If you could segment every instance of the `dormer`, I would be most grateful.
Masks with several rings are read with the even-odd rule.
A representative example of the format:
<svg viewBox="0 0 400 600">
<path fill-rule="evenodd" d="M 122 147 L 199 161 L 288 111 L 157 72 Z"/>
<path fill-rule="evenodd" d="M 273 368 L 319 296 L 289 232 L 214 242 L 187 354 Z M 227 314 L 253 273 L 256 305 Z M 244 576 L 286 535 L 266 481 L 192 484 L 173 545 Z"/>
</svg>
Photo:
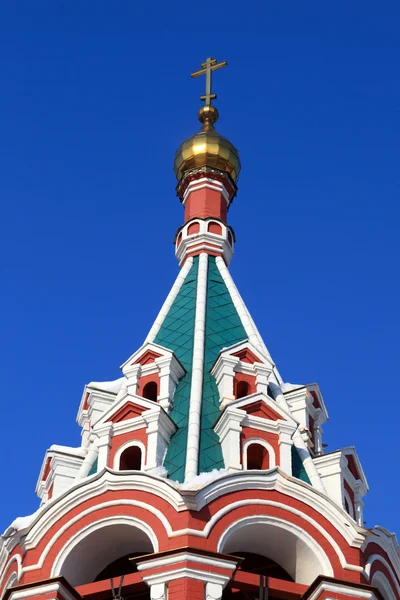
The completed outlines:
<svg viewBox="0 0 400 600">
<path fill-rule="evenodd" d="M 63 446 L 54 445 L 46 452 L 36 487 L 36 493 L 41 499 L 43 504 L 52 498 L 57 497 L 72 485 L 86 455 L 87 450 L 83 448 L 74 448 Z"/>
<path fill-rule="evenodd" d="M 126 383 L 128 393 L 145 398 L 159 404 L 169 413 L 172 406 L 174 393 L 179 380 L 184 376 L 185 370 L 172 351 L 168 349 L 153 343 L 147 343 L 131 356 L 121 367 L 123 373 L 127 380 Z"/>
<path fill-rule="evenodd" d="M 363 525 L 363 498 L 369 489 L 368 484 L 359 459 L 354 447 L 349 447 L 329 453 L 314 458 L 313 460 L 325 488 L 329 496 L 340 506 L 361 526 Z"/>
<path fill-rule="evenodd" d="M 77 416 L 77 422 L 82 428 L 82 446 L 86 447 L 88 444 L 91 426 L 98 421 L 101 416 L 115 401 L 124 384 L 125 378 L 123 377 L 114 381 L 102 382 L 92 382 L 86 385 L 83 392 Z"/>
<path fill-rule="evenodd" d="M 101 470 L 106 467 L 116 470 L 135 470 L 148 471 L 162 466 L 167 448 L 171 437 L 177 428 L 175 424 L 160 404 L 132 393 L 128 386 L 120 396 L 117 402 L 104 413 L 101 418 L 93 427 L 93 434 L 97 451 L 97 470 Z"/>
<path fill-rule="evenodd" d="M 225 468 L 230 471 L 243 470 L 264 470 L 279 467 L 289 475 L 292 475 L 292 464 L 291 460 L 292 446 L 292 437 L 298 425 L 292 417 L 288 414 L 271 398 L 266 394 L 257 392 L 245 398 L 231 401 L 225 408 L 214 427 L 215 431 L 219 437 L 224 458 Z"/>
<path fill-rule="evenodd" d="M 248 396 L 257 392 L 267 394 L 268 388 L 268 379 L 274 367 L 273 362 L 268 358 L 262 355 L 248 340 L 223 349 L 217 358 L 211 371 L 212 376 L 215 378 L 219 391 L 221 409 L 234 401 Z"/>
<path fill-rule="evenodd" d="M 307 444 L 310 451 L 314 456 L 318 456 L 323 453 L 322 434 L 322 425 L 328 420 L 328 414 L 318 384 L 298 385 L 286 383 L 281 385 L 284 396 L 291 410 L 292 415 L 300 424 L 300 431 L 304 440 Z"/>
</svg>

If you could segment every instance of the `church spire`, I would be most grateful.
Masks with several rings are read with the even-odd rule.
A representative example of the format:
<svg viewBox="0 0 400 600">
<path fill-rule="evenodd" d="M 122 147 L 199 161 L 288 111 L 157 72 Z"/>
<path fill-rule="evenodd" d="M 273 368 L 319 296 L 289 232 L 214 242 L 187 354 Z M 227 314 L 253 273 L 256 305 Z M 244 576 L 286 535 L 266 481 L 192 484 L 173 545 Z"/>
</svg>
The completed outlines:
<svg viewBox="0 0 400 600">
<path fill-rule="evenodd" d="M 206 93 L 200 97 L 205 103 L 199 110 L 199 119 L 202 124 L 200 131 L 182 143 L 175 154 L 174 171 L 177 178 L 177 193 L 185 209 L 183 226 L 178 230 L 175 240 L 177 257 L 181 266 L 189 256 L 196 256 L 203 252 L 213 256 L 221 256 L 228 265 L 233 254 L 234 232 L 227 224 L 227 212 L 237 191 L 237 181 L 241 166 L 238 152 L 231 142 L 219 134 L 214 127 L 219 115 L 218 111 L 211 101 L 218 97 L 212 90 L 212 72 L 228 65 L 226 61 L 219 62 L 214 58 L 209 58 L 201 64 L 202 69 L 191 73 L 191 77 L 206 76 Z"/>
</svg>

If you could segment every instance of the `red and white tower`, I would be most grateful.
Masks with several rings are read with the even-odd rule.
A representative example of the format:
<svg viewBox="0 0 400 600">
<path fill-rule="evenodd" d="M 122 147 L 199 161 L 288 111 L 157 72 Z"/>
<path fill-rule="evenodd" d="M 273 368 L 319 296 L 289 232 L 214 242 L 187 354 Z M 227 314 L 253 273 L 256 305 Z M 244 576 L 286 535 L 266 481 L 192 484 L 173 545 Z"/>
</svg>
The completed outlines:
<svg viewBox="0 0 400 600">
<path fill-rule="evenodd" d="M 90 383 L 84 387 L 77 418 L 83 434 L 80 448 L 53 445 L 45 454 L 36 489 L 42 503 L 33 516 L 15 519 L 0 540 L 0 597 L 9 600 L 103 600 L 115 597 L 160 600 L 245 600 L 258 597 L 285 600 L 349 599 L 400 600 L 400 550 L 395 536 L 380 526 L 369 530 L 363 527 L 363 499 L 369 487 L 354 446 L 325 454 L 321 431 L 328 415 L 318 384 L 295 385 L 284 382 L 227 269 L 233 254 L 235 235 L 226 218 L 236 191 L 240 165 L 237 149 L 214 129 L 219 114 L 212 104 L 211 73 L 225 64 L 209 58 L 193 76 L 206 74 L 205 104 L 200 110 L 201 131 L 181 144 L 174 161 L 178 195 L 184 207 L 184 223 L 175 236 L 175 248 L 181 270 L 142 346 L 121 365 L 122 377 L 114 382 Z"/>
</svg>

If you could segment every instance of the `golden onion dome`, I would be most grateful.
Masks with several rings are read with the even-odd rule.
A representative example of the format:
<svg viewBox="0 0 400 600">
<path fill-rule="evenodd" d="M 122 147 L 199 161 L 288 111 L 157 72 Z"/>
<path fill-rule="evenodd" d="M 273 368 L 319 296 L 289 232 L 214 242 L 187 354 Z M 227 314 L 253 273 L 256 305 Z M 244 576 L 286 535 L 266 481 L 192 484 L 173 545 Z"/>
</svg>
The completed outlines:
<svg viewBox="0 0 400 600">
<path fill-rule="evenodd" d="M 190 171 L 206 167 L 228 173 L 235 183 L 237 181 L 241 167 L 238 151 L 228 140 L 215 131 L 214 124 L 218 118 L 218 110 L 212 105 L 204 105 L 199 112 L 199 120 L 203 124 L 201 130 L 196 134 L 183 142 L 176 152 L 174 162 L 174 172 L 176 177 L 179 182 L 186 173 Z"/>
</svg>

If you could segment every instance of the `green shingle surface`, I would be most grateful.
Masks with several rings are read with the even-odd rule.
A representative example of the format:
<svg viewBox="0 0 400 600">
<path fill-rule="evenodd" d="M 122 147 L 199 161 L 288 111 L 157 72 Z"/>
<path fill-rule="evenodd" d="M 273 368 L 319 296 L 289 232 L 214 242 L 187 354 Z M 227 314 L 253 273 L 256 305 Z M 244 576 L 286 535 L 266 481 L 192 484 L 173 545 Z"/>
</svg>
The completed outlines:
<svg viewBox="0 0 400 600">
<path fill-rule="evenodd" d="M 201 421 L 199 472 L 208 472 L 214 469 L 224 468 L 223 458 L 218 436 L 212 429 L 220 413 L 219 404 L 219 394 L 215 379 L 211 376 L 210 371 L 221 349 L 247 339 L 246 333 L 231 298 L 228 290 L 217 267 L 215 257 L 209 256 L 208 263 L 207 303 L 206 312 L 205 348 Z"/>
<path fill-rule="evenodd" d="M 292 475 L 297 478 L 311 485 L 311 482 L 305 469 L 302 460 L 296 447 L 292 444 Z"/>
<path fill-rule="evenodd" d="M 188 421 L 192 367 L 194 330 L 196 303 L 198 264 L 198 257 L 194 257 L 193 264 L 154 341 L 156 343 L 172 350 L 185 368 L 186 373 L 177 386 L 174 397 L 174 404 L 170 414 L 178 429 L 171 439 L 165 460 L 164 465 L 168 472 L 168 476 L 172 479 L 180 481 L 184 480 L 187 443 Z"/>
<path fill-rule="evenodd" d="M 88 476 L 90 476 L 96 473 L 97 473 L 98 465 L 98 458 L 96 458 L 91 467 L 88 473 Z"/>
</svg>

